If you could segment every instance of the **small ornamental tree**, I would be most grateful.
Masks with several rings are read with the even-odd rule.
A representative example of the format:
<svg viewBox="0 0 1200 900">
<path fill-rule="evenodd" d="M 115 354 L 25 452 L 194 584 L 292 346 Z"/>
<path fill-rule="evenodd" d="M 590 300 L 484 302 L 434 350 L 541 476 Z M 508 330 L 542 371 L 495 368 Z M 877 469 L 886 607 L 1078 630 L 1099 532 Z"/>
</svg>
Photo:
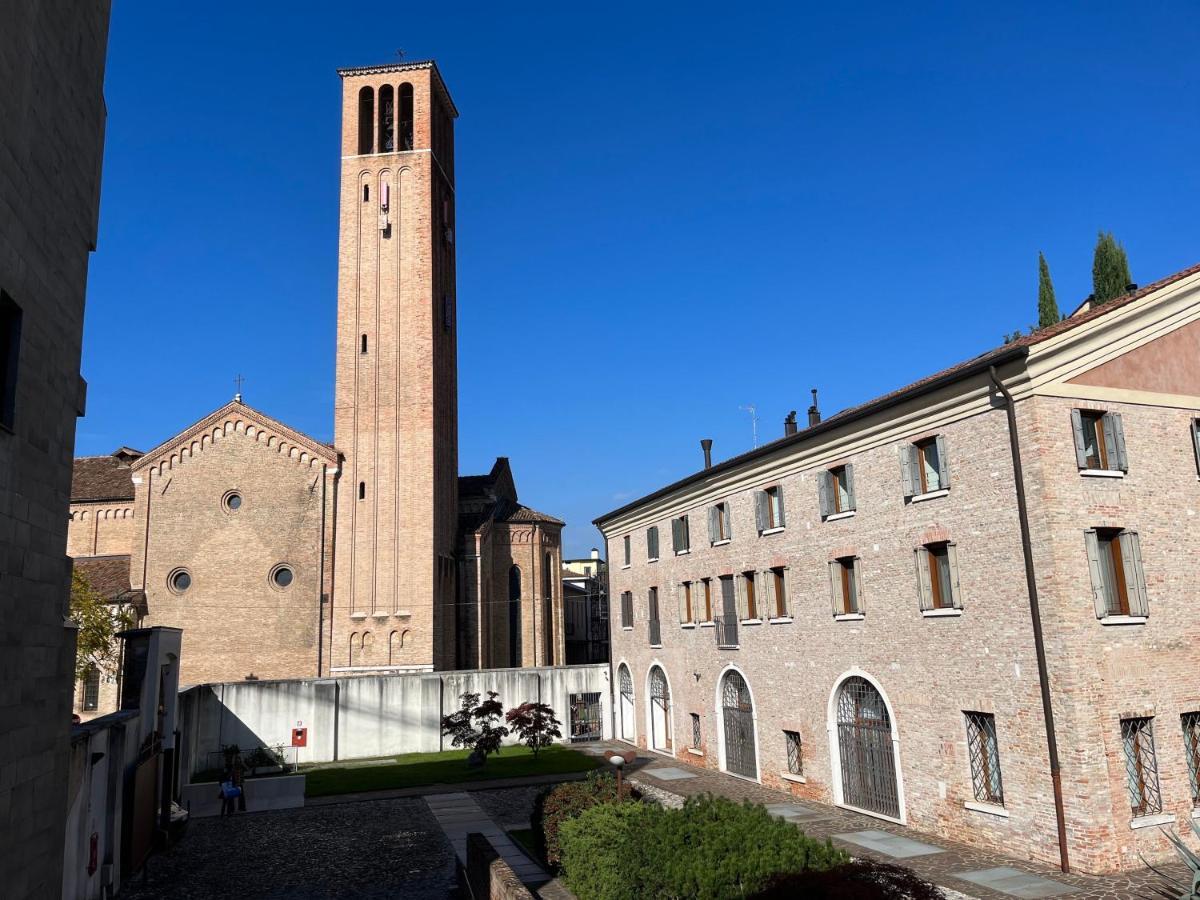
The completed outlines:
<svg viewBox="0 0 1200 900">
<path fill-rule="evenodd" d="M 1043 328 L 1056 323 L 1061 319 L 1047 263 L 1043 253 L 1039 252 L 1039 270 L 1038 299 L 1039 327 Z"/>
<path fill-rule="evenodd" d="M 487 700 L 479 704 L 472 714 L 477 724 L 479 735 L 475 743 L 475 752 L 482 755 L 482 762 L 486 762 L 487 755 L 499 752 L 502 740 L 510 733 L 508 728 L 498 724 L 503 714 L 503 708 L 497 697 L 497 692 L 489 691 Z"/>
<path fill-rule="evenodd" d="M 480 696 L 478 693 L 465 692 L 460 697 L 461 706 L 459 710 L 443 717 L 441 721 L 441 732 L 450 737 L 452 746 L 473 749 L 480 733 L 472 724 L 472 714 L 478 705 Z"/>
<path fill-rule="evenodd" d="M 504 713 L 496 692 L 488 692 L 488 699 L 480 702 L 480 693 L 466 692 L 460 696 L 460 709 L 442 718 L 441 723 L 442 733 L 450 737 L 452 746 L 472 749 L 470 764 L 484 765 L 487 755 L 499 752 L 502 739 L 509 734 L 507 727 L 497 725 Z"/>
<path fill-rule="evenodd" d="M 1100 232 L 1094 252 L 1093 271 L 1093 302 L 1097 307 L 1127 293 L 1128 287 L 1132 280 L 1125 250 L 1116 240 L 1111 232 Z"/>
<path fill-rule="evenodd" d="M 522 743 L 531 748 L 535 759 L 541 748 L 551 745 L 554 740 L 563 737 L 560 728 L 562 723 L 555 718 L 553 709 L 549 706 L 541 703 L 528 702 L 511 709 L 506 713 L 506 720 L 512 732 L 516 734 Z"/>
</svg>

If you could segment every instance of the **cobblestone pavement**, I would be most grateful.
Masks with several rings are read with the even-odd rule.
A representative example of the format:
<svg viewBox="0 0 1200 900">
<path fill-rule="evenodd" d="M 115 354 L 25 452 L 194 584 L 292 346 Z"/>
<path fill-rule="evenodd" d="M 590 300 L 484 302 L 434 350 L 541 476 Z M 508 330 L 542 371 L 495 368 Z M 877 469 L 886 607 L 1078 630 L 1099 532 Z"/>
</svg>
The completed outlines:
<svg viewBox="0 0 1200 900">
<path fill-rule="evenodd" d="M 342 898 L 428 900 L 458 897 L 453 849 L 422 798 L 401 798 L 192 820 L 184 840 L 166 852 L 149 858 L 144 878 L 140 875 L 120 893 L 123 900 L 214 898 L 253 898 L 257 900 L 298 900 Z"/>
<path fill-rule="evenodd" d="M 955 877 L 953 873 L 1008 867 L 1048 879 L 1074 889 L 1069 895 L 1072 900 L 1143 900 L 1159 896 L 1154 890 L 1160 883 L 1152 873 L 1143 871 L 1104 876 L 1066 875 L 1051 866 L 980 850 L 847 810 L 805 799 L 801 800 L 734 776 L 688 766 L 686 762 L 640 751 L 638 760 L 630 767 L 629 776 L 632 781 L 650 786 L 655 795 L 670 794 L 680 797 L 706 793 L 759 803 L 765 806 L 789 803 L 802 805 L 815 813 L 796 823 L 809 835 L 823 839 L 835 835 L 869 830 L 886 832 L 937 846 L 945 852 L 902 859 L 893 859 L 839 839 L 834 843 L 856 856 L 869 857 L 906 866 L 925 878 L 956 893 L 980 900 L 1010 900 L 1015 894 L 996 891 Z M 660 780 L 649 775 L 654 769 L 683 768 L 692 778 Z M 631 749 L 627 743 L 594 744 L 597 748 Z M 1182 866 L 1172 866 L 1167 869 L 1182 878 Z"/>
</svg>

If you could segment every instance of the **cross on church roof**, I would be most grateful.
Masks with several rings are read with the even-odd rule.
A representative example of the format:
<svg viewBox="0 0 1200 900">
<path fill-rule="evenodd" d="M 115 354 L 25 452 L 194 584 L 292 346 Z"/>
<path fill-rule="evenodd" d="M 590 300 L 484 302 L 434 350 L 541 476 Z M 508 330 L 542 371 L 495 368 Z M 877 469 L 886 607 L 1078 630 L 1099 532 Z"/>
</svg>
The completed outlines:
<svg viewBox="0 0 1200 900">
<path fill-rule="evenodd" d="M 245 379 L 241 374 L 236 375 L 234 380 L 236 388 L 236 392 L 234 398 L 235 402 L 242 402 L 242 393 L 241 389 Z"/>
</svg>

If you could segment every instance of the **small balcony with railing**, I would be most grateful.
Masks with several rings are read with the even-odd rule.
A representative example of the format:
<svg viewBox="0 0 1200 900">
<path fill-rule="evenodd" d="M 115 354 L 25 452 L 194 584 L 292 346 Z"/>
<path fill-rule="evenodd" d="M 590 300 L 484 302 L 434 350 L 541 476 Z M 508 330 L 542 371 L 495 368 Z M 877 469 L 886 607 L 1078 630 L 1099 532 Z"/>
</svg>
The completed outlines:
<svg viewBox="0 0 1200 900">
<path fill-rule="evenodd" d="M 732 614 L 714 616 L 716 642 L 719 649 L 736 649 L 739 645 L 737 616 Z"/>
<path fill-rule="evenodd" d="M 661 621 L 656 618 L 648 620 L 648 628 L 649 642 L 651 647 L 661 647 Z"/>
</svg>

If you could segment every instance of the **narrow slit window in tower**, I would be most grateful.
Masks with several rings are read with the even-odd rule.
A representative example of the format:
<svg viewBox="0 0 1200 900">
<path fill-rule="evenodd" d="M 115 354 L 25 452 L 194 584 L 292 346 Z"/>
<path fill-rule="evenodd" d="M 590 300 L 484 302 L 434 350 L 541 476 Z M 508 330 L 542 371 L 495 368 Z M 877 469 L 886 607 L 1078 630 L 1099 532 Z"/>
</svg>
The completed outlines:
<svg viewBox="0 0 1200 900">
<path fill-rule="evenodd" d="M 400 95 L 399 137 L 400 141 L 399 150 L 404 151 L 409 151 L 413 149 L 413 88 L 411 84 L 406 82 L 400 86 Z"/>
<path fill-rule="evenodd" d="M 366 334 L 361 335 L 361 353 L 365 355 L 368 351 L 368 339 Z"/>
<path fill-rule="evenodd" d="M 358 495 L 359 500 L 364 500 L 366 496 L 366 487 L 365 482 L 359 482 Z"/>
<path fill-rule="evenodd" d="M 379 153 L 390 153 L 395 151 L 394 130 L 394 89 L 389 85 L 384 85 L 379 92 Z"/>
<path fill-rule="evenodd" d="M 373 88 L 363 87 L 359 94 L 359 125 L 358 154 L 368 154 L 372 152 L 373 138 L 374 100 Z"/>
</svg>

